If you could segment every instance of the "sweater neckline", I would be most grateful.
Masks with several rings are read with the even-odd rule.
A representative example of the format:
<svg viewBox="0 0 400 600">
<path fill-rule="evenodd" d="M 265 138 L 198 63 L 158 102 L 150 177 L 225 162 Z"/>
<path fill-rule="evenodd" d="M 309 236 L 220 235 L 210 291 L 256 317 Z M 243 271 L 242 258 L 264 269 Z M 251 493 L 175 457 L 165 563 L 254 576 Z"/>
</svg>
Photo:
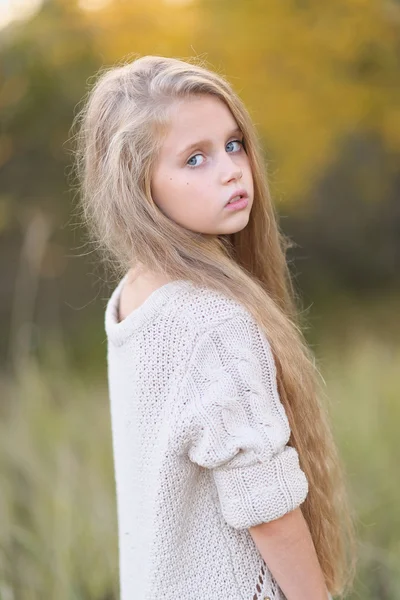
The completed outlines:
<svg viewBox="0 0 400 600">
<path fill-rule="evenodd" d="M 107 303 L 105 314 L 105 328 L 108 338 L 116 344 L 122 344 L 125 338 L 135 331 L 143 326 L 157 316 L 165 304 L 176 294 L 178 290 L 187 289 L 193 286 L 193 281 L 183 279 L 170 281 L 162 285 L 149 294 L 145 301 L 132 311 L 121 321 L 118 320 L 118 312 L 119 302 L 123 287 L 128 277 L 128 273 L 126 273 L 115 288 L 110 297 Z"/>
</svg>

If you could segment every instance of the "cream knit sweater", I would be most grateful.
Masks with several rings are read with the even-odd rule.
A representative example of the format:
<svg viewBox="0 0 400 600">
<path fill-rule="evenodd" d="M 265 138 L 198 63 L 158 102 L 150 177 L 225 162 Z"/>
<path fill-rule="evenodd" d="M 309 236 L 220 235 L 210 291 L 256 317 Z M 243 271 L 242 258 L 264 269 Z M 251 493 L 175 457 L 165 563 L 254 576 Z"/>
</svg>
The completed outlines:
<svg viewBox="0 0 400 600">
<path fill-rule="evenodd" d="M 120 600 L 284 600 L 285 596 L 270 572 L 248 531 L 248 527 L 276 519 L 300 505 L 308 494 L 308 483 L 294 448 L 287 445 L 290 434 L 289 422 L 277 391 L 275 365 L 269 342 L 244 306 L 220 293 L 185 280 L 169 282 L 156 290 L 122 322 L 118 322 L 119 295 L 126 279 L 126 274 L 113 291 L 105 311 L 109 390 L 118 518 Z"/>
</svg>

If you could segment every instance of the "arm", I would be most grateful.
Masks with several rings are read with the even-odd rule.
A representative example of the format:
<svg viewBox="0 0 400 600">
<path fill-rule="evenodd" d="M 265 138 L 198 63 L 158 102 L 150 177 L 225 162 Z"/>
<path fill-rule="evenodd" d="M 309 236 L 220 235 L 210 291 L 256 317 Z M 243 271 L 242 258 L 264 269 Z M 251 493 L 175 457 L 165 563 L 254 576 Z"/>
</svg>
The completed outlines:
<svg viewBox="0 0 400 600">
<path fill-rule="evenodd" d="M 217 489 L 221 513 L 227 523 L 238 530 L 249 529 L 265 561 L 290 600 L 331 600 L 326 589 L 309 530 L 299 507 L 308 495 L 308 481 L 300 466 L 297 450 L 288 444 L 291 432 L 287 415 L 279 396 L 274 358 L 268 339 L 254 322 L 241 317 L 227 320 L 212 329 L 197 343 L 181 386 L 180 393 L 185 400 L 185 409 L 181 414 L 179 438 L 185 441 L 182 449 L 195 464 L 210 469 Z"/>
<path fill-rule="evenodd" d="M 263 558 L 288 600 L 326 600 L 331 597 L 328 592 L 308 527 L 300 508 L 294 510 L 275 520 L 250 527 L 249 531 Z"/>
</svg>

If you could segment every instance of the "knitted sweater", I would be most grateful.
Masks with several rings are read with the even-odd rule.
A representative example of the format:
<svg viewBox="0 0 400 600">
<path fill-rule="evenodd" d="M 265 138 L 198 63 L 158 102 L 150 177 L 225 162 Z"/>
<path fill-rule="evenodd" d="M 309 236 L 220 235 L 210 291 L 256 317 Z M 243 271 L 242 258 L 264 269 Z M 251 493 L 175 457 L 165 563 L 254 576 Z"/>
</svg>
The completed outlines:
<svg viewBox="0 0 400 600">
<path fill-rule="evenodd" d="M 119 297 L 126 278 L 126 274 L 113 291 L 105 311 L 105 329 L 107 336 L 107 361 L 118 522 L 120 600 L 285 600 L 285 596 L 267 566 L 248 531 L 248 527 L 276 519 L 299 506 L 308 494 L 308 481 L 300 467 L 297 451 L 287 444 L 290 434 L 288 419 L 277 392 L 275 363 L 269 342 L 244 305 L 214 290 L 196 285 L 188 280 L 172 281 L 160 287 L 122 321 L 118 322 Z"/>
</svg>

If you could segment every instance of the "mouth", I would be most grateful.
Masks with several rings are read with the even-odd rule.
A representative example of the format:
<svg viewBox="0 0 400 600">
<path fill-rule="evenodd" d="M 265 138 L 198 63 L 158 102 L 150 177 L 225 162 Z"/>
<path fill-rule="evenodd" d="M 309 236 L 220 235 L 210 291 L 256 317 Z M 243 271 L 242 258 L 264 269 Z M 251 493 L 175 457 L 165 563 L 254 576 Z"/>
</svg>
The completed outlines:
<svg viewBox="0 0 400 600">
<path fill-rule="evenodd" d="M 232 204 L 235 202 L 248 198 L 248 195 L 246 191 L 244 190 L 238 190 L 238 191 L 232 194 L 230 198 L 226 203 L 225 206 Z"/>
</svg>

